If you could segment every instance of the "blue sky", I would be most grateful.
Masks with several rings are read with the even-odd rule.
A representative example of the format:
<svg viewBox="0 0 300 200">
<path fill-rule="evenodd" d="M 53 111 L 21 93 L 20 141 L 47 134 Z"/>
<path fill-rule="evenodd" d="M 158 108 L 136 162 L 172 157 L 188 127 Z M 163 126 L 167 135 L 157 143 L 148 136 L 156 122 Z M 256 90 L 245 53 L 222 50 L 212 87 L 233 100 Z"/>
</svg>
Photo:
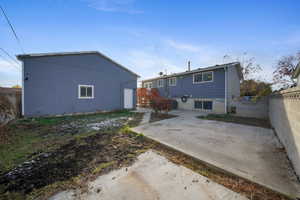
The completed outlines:
<svg viewBox="0 0 300 200">
<path fill-rule="evenodd" d="M 0 4 L 6 10 L 7 14 L 14 25 L 26 53 L 97 50 L 103 53 L 132 70 L 141 75 L 142 79 L 155 76 L 161 71 L 169 73 L 178 72 L 186 70 L 187 60 L 191 61 L 192 69 L 242 59 L 244 52 L 248 52 L 245 57 L 255 57 L 257 62 L 264 70 L 257 78 L 270 81 L 277 60 L 282 56 L 292 54 L 300 49 L 300 0 L 205 0 L 191 0 L 187 1 L 179 0 L 168 1 L 158 0 L 28 0 L 2 0 Z M 9 86 L 21 83 L 21 72 L 0 56 L 0 86 Z M 13 55 L 22 53 L 5 20 L 1 14 L 0 19 L 0 46 Z M 223 55 L 229 55 L 232 57 L 224 60 Z M 1 51 L 0 55 L 5 56 Z"/>
</svg>

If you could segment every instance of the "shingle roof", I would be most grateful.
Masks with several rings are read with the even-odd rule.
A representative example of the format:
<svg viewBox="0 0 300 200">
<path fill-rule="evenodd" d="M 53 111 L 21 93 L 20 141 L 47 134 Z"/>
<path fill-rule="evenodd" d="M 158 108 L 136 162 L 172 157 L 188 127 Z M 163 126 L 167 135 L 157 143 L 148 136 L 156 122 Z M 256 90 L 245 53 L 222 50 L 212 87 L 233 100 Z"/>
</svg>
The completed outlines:
<svg viewBox="0 0 300 200">
<path fill-rule="evenodd" d="M 150 81 L 158 79 L 165 78 L 175 77 L 183 75 L 191 74 L 204 71 L 208 71 L 222 68 L 227 67 L 232 67 L 236 66 L 238 70 L 240 80 L 243 77 L 241 67 L 239 62 L 232 62 L 230 63 L 229 63 L 218 65 L 203 68 L 199 68 L 194 70 L 183 72 L 171 74 L 153 78 L 143 80 L 143 82 Z"/>
<path fill-rule="evenodd" d="M 139 75 L 133 72 L 127 68 L 120 64 L 103 54 L 97 51 L 79 51 L 77 52 L 57 52 L 45 53 L 41 53 L 25 54 L 17 55 L 17 57 L 19 60 L 23 60 L 25 58 L 41 57 L 54 56 L 58 56 L 75 55 L 91 54 L 95 54 L 100 56 L 106 59 L 115 64 L 119 67 L 133 74 L 138 77 L 140 77 Z"/>
</svg>

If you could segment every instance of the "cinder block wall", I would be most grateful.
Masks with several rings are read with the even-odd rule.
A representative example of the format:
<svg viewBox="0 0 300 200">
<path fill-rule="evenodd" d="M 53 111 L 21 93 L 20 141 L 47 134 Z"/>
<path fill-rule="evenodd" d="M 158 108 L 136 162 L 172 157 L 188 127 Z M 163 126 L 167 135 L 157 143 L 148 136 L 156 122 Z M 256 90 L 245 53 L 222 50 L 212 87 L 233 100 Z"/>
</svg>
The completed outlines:
<svg viewBox="0 0 300 200">
<path fill-rule="evenodd" d="M 234 99 L 229 102 L 229 110 L 228 110 L 230 113 L 230 107 L 236 107 L 236 115 L 238 116 L 245 117 L 260 118 L 264 119 L 268 119 L 268 98 L 264 98 L 262 99 L 261 99 L 256 102 L 249 101 L 238 99 Z"/>
<path fill-rule="evenodd" d="M 279 94 L 271 96 L 269 100 L 269 115 L 270 121 L 276 132 L 279 138 L 285 147 L 287 151 L 288 156 L 290 159 L 298 176 L 300 176 L 300 87 L 296 87 L 298 88 L 293 88 L 283 91 Z"/>
</svg>

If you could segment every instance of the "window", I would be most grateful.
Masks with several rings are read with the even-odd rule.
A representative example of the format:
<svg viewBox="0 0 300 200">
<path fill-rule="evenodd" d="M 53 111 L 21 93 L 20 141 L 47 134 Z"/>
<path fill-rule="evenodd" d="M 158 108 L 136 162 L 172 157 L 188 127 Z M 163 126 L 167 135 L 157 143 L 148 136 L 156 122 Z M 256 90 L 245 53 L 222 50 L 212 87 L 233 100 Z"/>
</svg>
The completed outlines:
<svg viewBox="0 0 300 200">
<path fill-rule="evenodd" d="M 159 79 L 157 83 L 157 87 L 163 87 L 163 79 Z"/>
<path fill-rule="evenodd" d="M 202 109 L 202 101 L 196 101 L 198 100 L 194 101 L 194 108 L 197 109 Z"/>
<path fill-rule="evenodd" d="M 213 103 L 211 102 L 213 101 L 203 101 L 203 109 L 206 110 L 212 110 Z"/>
<path fill-rule="evenodd" d="M 79 85 L 78 94 L 79 92 L 78 97 L 81 99 L 90 99 L 94 98 L 94 86 L 92 85 Z"/>
<path fill-rule="evenodd" d="M 152 88 L 152 82 L 147 82 L 145 83 L 144 84 L 144 88 Z"/>
<path fill-rule="evenodd" d="M 204 72 L 203 74 L 202 72 L 203 78 L 204 83 L 206 81 L 212 81 L 212 75 L 213 77 L 212 72 Z"/>
<path fill-rule="evenodd" d="M 169 86 L 176 86 L 176 80 L 177 82 L 176 77 L 173 77 L 168 79 L 169 83 Z"/>
<path fill-rule="evenodd" d="M 202 73 L 197 73 L 199 74 L 194 74 L 194 83 L 197 83 L 202 82 Z"/>
<path fill-rule="evenodd" d="M 211 101 L 207 101 L 195 100 L 194 103 L 194 108 L 196 109 L 211 110 L 213 109 L 213 102 Z"/>
<path fill-rule="evenodd" d="M 211 71 L 209 72 L 205 72 L 197 73 L 193 75 L 193 83 L 198 83 L 209 82 L 213 81 L 213 72 Z"/>
</svg>

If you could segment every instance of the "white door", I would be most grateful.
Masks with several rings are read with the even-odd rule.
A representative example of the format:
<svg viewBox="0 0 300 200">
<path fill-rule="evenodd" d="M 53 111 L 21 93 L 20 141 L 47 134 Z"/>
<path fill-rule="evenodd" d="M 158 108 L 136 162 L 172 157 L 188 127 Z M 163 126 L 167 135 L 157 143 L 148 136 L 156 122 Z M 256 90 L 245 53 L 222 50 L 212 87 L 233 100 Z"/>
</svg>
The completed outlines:
<svg viewBox="0 0 300 200">
<path fill-rule="evenodd" d="M 132 109 L 133 107 L 133 89 L 129 89 L 125 88 L 124 91 L 124 108 L 127 109 Z"/>
</svg>

